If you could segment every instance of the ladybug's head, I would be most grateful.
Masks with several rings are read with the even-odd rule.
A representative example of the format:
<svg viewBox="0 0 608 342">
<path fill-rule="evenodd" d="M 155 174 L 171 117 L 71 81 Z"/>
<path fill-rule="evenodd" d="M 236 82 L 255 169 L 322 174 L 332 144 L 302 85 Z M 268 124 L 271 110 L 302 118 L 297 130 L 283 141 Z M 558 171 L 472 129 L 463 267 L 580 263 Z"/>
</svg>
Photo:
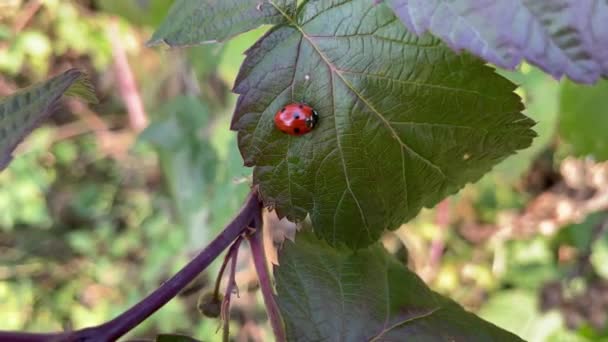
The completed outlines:
<svg viewBox="0 0 608 342">
<path fill-rule="evenodd" d="M 319 116 L 316 110 L 312 110 L 312 116 L 307 118 L 306 118 L 305 122 L 307 127 L 311 129 L 314 128 L 318 121 Z"/>
</svg>

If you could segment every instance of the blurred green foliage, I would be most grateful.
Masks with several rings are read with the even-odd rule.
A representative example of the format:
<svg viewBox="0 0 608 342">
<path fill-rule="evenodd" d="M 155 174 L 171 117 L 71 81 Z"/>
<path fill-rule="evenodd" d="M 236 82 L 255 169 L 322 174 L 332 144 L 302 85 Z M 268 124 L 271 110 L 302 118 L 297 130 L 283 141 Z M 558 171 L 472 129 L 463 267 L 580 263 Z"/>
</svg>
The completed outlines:
<svg viewBox="0 0 608 342">
<path fill-rule="evenodd" d="M 96 3 L 102 11 L 111 14 L 119 15 L 129 21 L 132 25 L 143 26 L 150 26 L 154 27 L 158 25 L 165 16 L 174 0 L 150 0 L 128 1 L 102 0 L 96 0 Z"/>
<path fill-rule="evenodd" d="M 109 127 L 106 133 L 92 126 L 87 113 L 70 107 L 58 112 L 44 127 L 35 131 L 20 147 L 13 163 L 0 177 L 0 329 L 39 331 L 77 328 L 102 323 L 136 302 L 177 270 L 196 251 L 208 243 L 237 210 L 249 188 L 249 169 L 245 169 L 229 125 L 235 98 L 229 93 L 245 51 L 267 28 L 250 31 L 222 45 L 205 45 L 182 51 L 148 50 L 143 45 L 172 2 L 168 0 L 93 1 L 47 0 L 18 33 L 13 30 L 29 1 L 0 1 L 0 96 L 75 65 L 90 71 L 102 102 L 91 109 Z M 410 264 L 425 263 L 434 258 L 429 253 L 439 241 L 444 247 L 438 265 L 431 265 L 435 276 L 425 278 L 434 289 L 448 295 L 483 317 L 532 341 L 608 341 L 607 327 L 592 321 L 602 315 L 580 313 L 587 293 L 596 295 L 608 280 L 608 234 L 599 228 L 608 216 L 600 212 L 576 224 L 569 224 L 550 234 L 536 231 L 519 235 L 503 229 L 505 217 L 520 213 L 558 182 L 552 178 L 570 153 L 605 160 L 608 141 L 606 83 L 585 87 L 555 80 L 525 64 L 518 72 L 500 72 L 518 84 L 529 115 L 537 122 L 538 137 L 532 147 L 504 161 L 482 180 L 450 199 L 450 223 L 437 224 L 437 210 L 426 210 L 404 230 Z M 132 134 L 112 69 L 112 44 L 108 27 L 117 22 L 151 122 L 142 134 L 122 144 L 121 133 Z M 204 319 L 196 312 L 196 294 L 174 300 L 133 332 L 133 336 L 153 336 L 157 333 L 183 332 L 206 341 L 221 340 L 216 321 Z M 209 288 L 215 272 L 201 276 L 201 287 Z M 264 314 L 252 315 L 262 324 Z M 560 190 L 566 197 L 573 189 Z M 118 142 L 108 148 L 107 139 Z M 547 298 L 560 297 L 557 304 Z"/>
<path fill-rule="evenodd" d="M 563 138 L 571 147 L 577 155 L 589 155 L 598 160 L 608 160 L 608 95 L 608 81 L 603 80 L 592 86 L 588 86 L 578 85 L 572 82 L 565 82 L 562 89 L 560 101 L 560 133 Z"/>
</svg>

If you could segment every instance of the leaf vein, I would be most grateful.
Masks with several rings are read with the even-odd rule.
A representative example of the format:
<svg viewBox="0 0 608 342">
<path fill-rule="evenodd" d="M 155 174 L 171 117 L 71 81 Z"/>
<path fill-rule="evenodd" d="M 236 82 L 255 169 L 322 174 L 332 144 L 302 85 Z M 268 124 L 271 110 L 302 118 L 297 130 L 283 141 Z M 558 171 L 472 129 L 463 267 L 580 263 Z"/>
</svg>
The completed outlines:
<svg viewBox="0 0 608 342">
<path fill-rule="evenodd" d="M 436 312 L 441 309 L 441 307 L 437 307 L 419 315 L 397 322 L 389 327 L 382 330 L 375 336 L 370 339 L 369 342 L 375 342 L 379 341 L 384 335 L 392 330 L 404 325 L 411 323 L 417 320 L 423 319 L 430 316 Z"/>
</svg>

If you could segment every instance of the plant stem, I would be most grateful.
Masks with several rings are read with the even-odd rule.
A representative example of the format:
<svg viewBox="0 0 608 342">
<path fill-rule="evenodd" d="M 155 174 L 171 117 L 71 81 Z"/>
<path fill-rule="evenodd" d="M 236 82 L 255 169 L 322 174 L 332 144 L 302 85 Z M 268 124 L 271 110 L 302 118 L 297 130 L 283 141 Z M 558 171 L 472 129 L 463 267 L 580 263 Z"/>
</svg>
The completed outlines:
<svg viewBox="0 0 608 342">
<path fill-rule="evenodd" d="M 241 243 L 242 237 L 238 237 L 240 238 L 236 239 L 227 252 L 221 266 L 217 276 L 214 288 L 213 295 L 217 298 L 219 295 L 219 290 L 221 285 L 221 281 L 225 272 L 226 267 L 234 254 L 237 253 Z"/>
<path fill-rule="evenodd" d="M 255 268 L 257 273 L 260 286 L 269 319 L 277 342 L 284 342 L 286 339 L 282 317 L 275 299 L 272 283 L 267 264 L 263 240 L 263 222 L 260 210 L 254 218 L 253 227 L 255 231 L 248 239 L 251 249 L 252 256 Z"/>
<path fill-rule="evenodd" d="M 122 42 L 117 19 L 113 19 L 109 26 L 108 37 L 111 43 L 113 55 L 115 76 L 118 90 L 126 106 L 131 128 L 140 133 L 148 124 L 148 117 L 145 111 L 144 107 L 133 73 L 129 64 L 126 52 Z"/>
<path fill-rule="evenodd" d="M 42 0 L 33 0 L 27 4 L 19 14 L 14 22 L 13 27 L 13 34 L 15 35 L 22 31 L 42 6 Z"/>
<path fill-rule="evenodd" d="M 221 315 L 223 322 L 223 341 L 229 341 L 230 306 L 232 293 L 236 291 L 238 296 L 238 290 L 235 277 L 238 258 L 238 253 L 242 238 L 238 238 L 233 245 L 234 249 L 231 249 L 230 254 L 231 264 L 231 268 L 226 289 L 222 304 Z"/>
<path fill-rule="evenodd" d="M 36 334 L 17 332 L 0 332 L 0 341 L 36 342 L 41 341 L 114 341 L 138 325 L 173 298 L 228 247 L 246 228 L 253 218 L 261 213 L 261 204 L 258 199 L 256 191 L 252 191 L 238 214 L 211 243 L 175 275 L 141 301 L 114 319 L 101 325 L 72 332 L 67 332 L 43 334 Z"/>
<path fill-rule="evenodd" d="M 23 342 L 32 342 L 55 341 L 61 341 L 66 340 L 67 333 L 47 333 L 49 334 L 41 333 L 39 334 L 35 333 L 31 333 L 11 331 L 0 331 L 0 341 Z"/>
<path fill-rule="evenodd" d="M 449 228 L 451 218 L 450 213 L 451 208 L 450 199 L 446 198 L 437 205 L 435 210 L 436 214 L 435 223 L 439 231 L 437 235 L 432 239 L 430 247 L 428 266 L 428 278 L 431 279 L 435 278 L 441 265 L 441 260 L 444 254 L 445 246 L 446 233 Z"/>
</svg>

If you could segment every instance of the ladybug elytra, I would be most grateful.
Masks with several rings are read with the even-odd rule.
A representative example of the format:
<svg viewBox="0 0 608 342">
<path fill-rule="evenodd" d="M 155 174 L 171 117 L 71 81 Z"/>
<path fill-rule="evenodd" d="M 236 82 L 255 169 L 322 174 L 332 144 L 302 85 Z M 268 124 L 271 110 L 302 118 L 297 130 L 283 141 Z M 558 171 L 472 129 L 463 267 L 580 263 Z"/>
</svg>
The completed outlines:
<svg viewBox="0 0 608 342">
<path fill-rule="evenodd" d="M 292 103 L 280 109 L 275 115 L 274 119 L 276 127 L 281 131 L 287 134 L 298 136 L 308 133 L 314 128 L 318 121 L 318 114 L 312 107 L 303 103 Z"/>
</svg>

